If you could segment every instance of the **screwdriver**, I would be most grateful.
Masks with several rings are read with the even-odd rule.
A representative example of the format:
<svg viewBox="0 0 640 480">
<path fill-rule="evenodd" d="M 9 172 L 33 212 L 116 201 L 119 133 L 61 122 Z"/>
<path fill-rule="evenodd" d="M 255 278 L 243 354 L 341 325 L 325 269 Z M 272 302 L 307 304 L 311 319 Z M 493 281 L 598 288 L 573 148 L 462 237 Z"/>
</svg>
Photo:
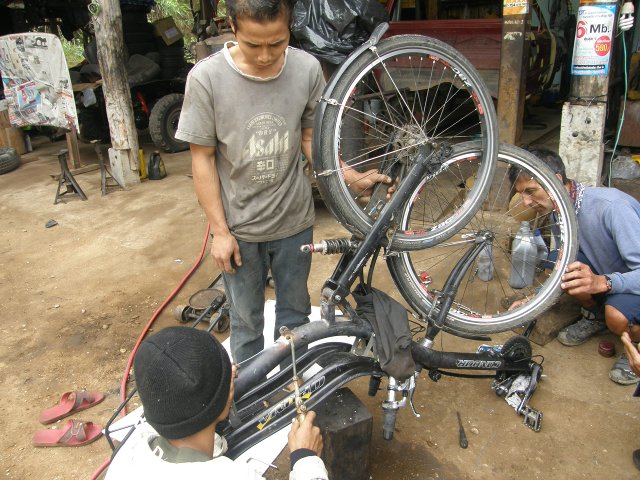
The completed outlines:
<svg viewBox="0 0 640 480">
<path fill-rule="evenodd" d="M 459 412 L 456 412 L 459 424 L 459 443 L 461 448 L 466 449 L 468 446 L 468 442 L 464 429 Z"/>
</svg>

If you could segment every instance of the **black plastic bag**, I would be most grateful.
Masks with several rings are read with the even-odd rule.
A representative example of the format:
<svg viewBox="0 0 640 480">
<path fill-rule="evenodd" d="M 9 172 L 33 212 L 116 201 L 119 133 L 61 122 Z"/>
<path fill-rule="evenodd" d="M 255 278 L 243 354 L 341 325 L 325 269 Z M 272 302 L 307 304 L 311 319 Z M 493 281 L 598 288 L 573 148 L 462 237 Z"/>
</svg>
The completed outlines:
<svg viewBox="0 0 640 480">
<path fill-rule="evenodd" d="M 388 21 L 388 16 L 384 7 L 376 0 L 298 0 L 294 7 L 293 16 L 292 33 L 301 48 L 320 59 L 333 64 L 340 64 L 357 47 L 364 43 L 378 24 Z"/>
</svg>

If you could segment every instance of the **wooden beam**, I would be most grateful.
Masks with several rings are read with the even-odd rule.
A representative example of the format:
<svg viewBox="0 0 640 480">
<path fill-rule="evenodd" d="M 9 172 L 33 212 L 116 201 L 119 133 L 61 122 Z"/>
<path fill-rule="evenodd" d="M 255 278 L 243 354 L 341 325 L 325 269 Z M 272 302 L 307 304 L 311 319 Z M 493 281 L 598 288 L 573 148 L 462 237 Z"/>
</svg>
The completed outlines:
<svg viewBox="0 0 640 480">
<path fill-rule="evenodd" d="M 524 109 L 526 77 L 528 69 L 531 0 L 515 2 L 504 0 L 499 86 L 498 107 L 497 111 L 500 142 L 512 144 L 517 144 L 521 138 Z M 519 5 L 508 7 L 506 3 Z"/>
<path fill-rule="evenodd" d="M 101 7 L 94 18 L 95 35 L 97 46 L 97 54 L 103 81 L 103 88 L 112 146 L 109 150 L 113 174 L 120 183 L 126 187 L 140 182 L 138 171 L 138 140 L 135 125 L 130 91 L 125 66 L 123 37 L 122 30 L 122 17 L 119 0 L 104 0 L 100 2 Z"/>
</svg>

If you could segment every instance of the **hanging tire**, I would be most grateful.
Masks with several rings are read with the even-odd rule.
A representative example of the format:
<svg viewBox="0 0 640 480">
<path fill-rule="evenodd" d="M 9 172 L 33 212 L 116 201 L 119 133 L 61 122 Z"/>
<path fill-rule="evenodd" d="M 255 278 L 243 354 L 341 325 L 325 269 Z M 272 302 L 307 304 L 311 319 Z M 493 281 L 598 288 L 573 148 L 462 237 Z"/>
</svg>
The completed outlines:
<svg viewBox="0 0 640 480">
<path fill-rule="evenodd" d="M 430 174 L 426 189 L 434 200 L 423 213 L 423 222 L 418 230 L 397 230 L 391 240 L 392 249 L 415 250 L 433 246 L 455 234 L 474 214 L 486 195 L 497 160 L 497 125 L 492 97 L 473 66 L 452 47 L 435 39 L 414 35 L 400 35 L 382 40 L 376 47 L 361 54 L 346 69 L 332 90 L 324 92 L 315 120 L 313 150 L 313 158 L 317 186 L 327 206 L 342 224 L 356 236 L 366 236 L 386 201 L 387 186 L 381 184 L 368 196 L 361 196 L 356 180 L 346 179 L 345 172 L 351 170 L 360 172 L 377 171 L 395 179 L 402 179 L 409 171 L 420 147 L 428 145 L 442 153 L 459 142 L 477 139 L 481 144 L 483 161 L 472 164 L 452 164 L 447 156 L 441 157 L 440 166 Z M 473 187 L 463 191 L 464 198 L 443 198 L 460 180 L 470 177 L 476 178 Z"/>
<path fill-rule="evenodd" d="M 20 165 L 21 161 L 20 157 L 15 148 L 0 148 L 0 174 L 4 174 L 16 169 Z"/>
<path fill-rule="evenodd" d="M 184 98 L 184 94 L 174 93 L 160 98 L 152 108 L 149 119 L 149 132 L 154 144 L 166 152 L 172 153 L 187 150 L 189 147 L 189 143 L 176 139 L 175 135 Z"/>
</svg>

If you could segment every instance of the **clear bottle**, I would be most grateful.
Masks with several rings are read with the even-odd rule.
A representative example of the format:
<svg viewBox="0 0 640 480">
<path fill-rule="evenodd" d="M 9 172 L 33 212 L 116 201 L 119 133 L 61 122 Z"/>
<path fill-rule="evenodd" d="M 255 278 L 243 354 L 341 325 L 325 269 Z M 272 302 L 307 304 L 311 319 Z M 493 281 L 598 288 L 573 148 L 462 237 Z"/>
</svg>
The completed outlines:
<svg viewBox="0 0 640 480">
<path fill-rule="evenodd" d="M 494 269 L 492 259 L 492 247 L 490 244 L 486 244 L 479 253 L 476 259 L 477 271 L 477 275 L 480 280 L 487 282 L 493 279 L 493 275 Z"/>
<path fill-rule="evenodd" d="M 538 256 L 538 248 L 534 240 L 534 236 L 527 221 L 523 221 L 512 244 L 512 265 L 509 283 L 511 287 L 519 289 L 533 284 Z"/>
<path fill-rule="evenodd" d="M 543 271 L 545 267 L 545 263 L 547 259 L 549 251 L 540 230 L 536 229 L 534 232 L 534 242 L 537 247 L 537 254 L 536 271 L 539 272 Z"/>
</svg>

